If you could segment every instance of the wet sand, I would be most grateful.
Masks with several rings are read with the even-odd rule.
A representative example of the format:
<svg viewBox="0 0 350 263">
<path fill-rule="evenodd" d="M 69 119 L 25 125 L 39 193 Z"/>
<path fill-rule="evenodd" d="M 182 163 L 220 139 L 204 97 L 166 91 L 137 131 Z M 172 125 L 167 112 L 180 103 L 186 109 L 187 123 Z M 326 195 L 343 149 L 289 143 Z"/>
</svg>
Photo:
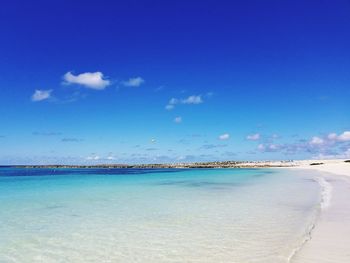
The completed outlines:
<svg viewBox="0 0 350 263">
<path fill-rule="evenodd" d="M 331 188 L 331 196 L 329 205 L 322 210 L 319 218 L 314 229 L 311 234 L 311 238 L 296 255 L 292 258 L 291 262 L 310 263 L 318 262 L 319 263 L 345 263 L 350 262 L 350 163 L 345 163 L 344 160 L 322 160 L 323 165 L 310 166 L 308 161 L 303 161 L 298 167 L 290 169 L 309 169 L 319 171 Z"/>
</svg>

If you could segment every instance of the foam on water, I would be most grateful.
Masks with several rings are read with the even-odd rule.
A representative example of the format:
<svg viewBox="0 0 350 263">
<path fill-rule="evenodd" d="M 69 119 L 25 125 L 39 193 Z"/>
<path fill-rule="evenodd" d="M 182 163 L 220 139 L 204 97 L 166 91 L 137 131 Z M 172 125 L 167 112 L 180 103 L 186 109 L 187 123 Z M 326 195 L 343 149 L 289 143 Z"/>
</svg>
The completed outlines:
<svg viewBox="0 0 350 263">
<path fill-rule="evenodd" d="M 332 196 L 332 187 L 330 183 L 323 177 L 316 177 L 321 187 L 321 199 L 320 206 L 322 210 L 323 210 L 327 209 L 330 205 Z"/>
<path fill-rule="evenodd" d="M 287 261 L 290 262 L 304 246 L 307 242 L 311 240 L 312 236 L 312 233 L 316 226 L 317 220 L 319 218 L 320 214 L 322 211 L 327 209 L 330 205 L 331 200 L 332 196 L 332 187 L 331 185 L 324 177 L 320 176 L 315 176 L 313 180 L 314 180 L 319 183 L 320 189 L 320 193 L 319 210 L 315 212 L 313 218 L 310 222 L 308 227 L 306 227 L 305 235 L 301 238 L 301 240 L 297 246 L 291 253 Z"/>
<path fill-rule="evenodd" d="M 300 172 L 300 176 L 295 176 L 295 172 L 284 170 L 230 169 L 214 170 L 57 170 L 27 170 L 5 169 L 0 171 L 0 262 L 287 262 L 298 246 L 303 243 L 317 215 L 320 205 L 325 208 L 329 201 L 331 190 L 327 190 L 327 182 L 314 175 Z"/>
</svg>

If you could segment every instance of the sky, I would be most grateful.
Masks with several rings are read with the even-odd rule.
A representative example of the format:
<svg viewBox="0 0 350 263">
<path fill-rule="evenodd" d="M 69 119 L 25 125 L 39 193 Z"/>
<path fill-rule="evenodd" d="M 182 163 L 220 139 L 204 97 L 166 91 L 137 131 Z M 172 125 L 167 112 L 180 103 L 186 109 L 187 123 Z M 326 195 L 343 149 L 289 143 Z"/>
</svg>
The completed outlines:
<svg viewBox="0 0 350 263">
<path fill-rule="evenodd" d="M 110 163 L 158 163 L 233 160 L 284 160 L 314 158 L 350 158 L 350 2 L 346 0 L 311 1 L 250 1 L 144 1 L 15 1 L 3 1 L 0 11 L 0 164 L 87 164 Z"/>
</svg>

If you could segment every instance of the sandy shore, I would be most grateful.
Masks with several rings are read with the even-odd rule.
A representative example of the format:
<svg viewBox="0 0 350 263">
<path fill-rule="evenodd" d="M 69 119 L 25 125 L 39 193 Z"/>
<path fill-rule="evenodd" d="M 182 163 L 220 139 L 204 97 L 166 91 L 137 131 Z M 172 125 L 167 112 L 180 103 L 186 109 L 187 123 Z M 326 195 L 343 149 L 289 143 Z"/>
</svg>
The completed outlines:
<svg viewBox="0 0 350 263">
<path fill-rule="evenodd" d="M 345 162 L 345 160 L 305 160 L 301 161 L 296 161 L 292 162 L 296 165 L 296 168 L 302 169 L 306 169 L 317 170 L 323 172 L 332 173 L 332 174 L 348 176 L 350 177 L 350 163 Z M 309 165 L 312 163 L 324 163 L 321 165 Z"/>
<path fill-rule="evenodd" d="M 329 206 L 321 210 L 320 216 L 311 234 L 311 238 L 296 255 L 292 258 L 291 262 L 311 263 L 343 263 L 350 262 L 350 163 L 345 163 L 344 160 L 314 160 L 312 161 L 297 161 L 297 166 L 289 169 L 304 169 L 317 170 L 326 181 L 330 190 L 331 196 Z M 324 163 L 321 165 L 309 165 L 316 162 Z"/>
</svg>

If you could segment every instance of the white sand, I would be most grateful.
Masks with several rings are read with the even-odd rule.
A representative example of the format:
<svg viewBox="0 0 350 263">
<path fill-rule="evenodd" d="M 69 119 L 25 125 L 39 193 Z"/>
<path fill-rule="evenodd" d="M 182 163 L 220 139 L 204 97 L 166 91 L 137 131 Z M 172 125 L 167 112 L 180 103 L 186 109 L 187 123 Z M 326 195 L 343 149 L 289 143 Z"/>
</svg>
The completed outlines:
<svg viewBox="0 0 350 263">
<path fill-rule="evenodd" d="M 294 168 L 309 169 L 320 171 L 322 175 L 332 188 L 331 193 L 330 205 L 322 210 L 320 217 L 311 235 L 311 240 L 307 242 L 291 261 L 305 263 L 346 263 L 350 262 L 350 163 L 345 163 L 344 160 L 322 160 L 314 161 L 298 161 L 298 166 Z M 313 162 L 320 162 L 325 163 L 322 165 L 309 166 Z"/>
<path fill-rule="evenodd" d="M 346 163 L 345 160 L 305 160 L 303 161 L 294 161 L 295 164 L 297 168 L 306 169 L 318 170 L 319 171 L 330 173 L 338 175 L 350 176 L 350 163 Z M 311 166 L 310 163 L 324 163 L 321 165 L 315 165 Z"/>
</svg>

